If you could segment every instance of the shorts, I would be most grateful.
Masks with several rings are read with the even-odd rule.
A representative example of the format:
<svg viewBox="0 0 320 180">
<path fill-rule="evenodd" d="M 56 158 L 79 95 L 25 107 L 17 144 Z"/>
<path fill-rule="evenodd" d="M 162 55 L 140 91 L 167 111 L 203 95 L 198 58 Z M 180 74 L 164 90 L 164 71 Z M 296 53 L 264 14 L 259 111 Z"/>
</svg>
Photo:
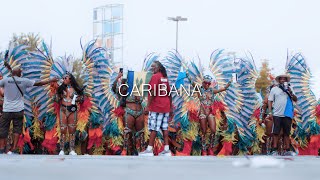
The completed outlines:
<svg viewBox="0 0 320 180">
<path fill-rule="evenodd" d="M 292 119 L 288 117 L 283 117 L 273 116 L 273 122 L 272 133 L 276 135 L 279 135 L 282 128 L 283 130 L 283 132 L 285 136 L 290 136 L 291 127 L 292 121 Z"/>
<path fill-rule="evenodd" d="M 10 125 L 11 121 L 13 121 L 13 133 L 16 134 L 20 134 L 22 133 L 23 123 L 24 111 L 19 111 L 21 112 L 3 112 L 2 116 L 0 119 L 0 138 L 7 138 L 8 136 Z"/>
<path fill-rule="evenodd" d="M 149 112 L 148 121 L 148 129 L 151 130 L 156 131 L 160 131 L 160 127 L 161 129 L 162 130 L 168 130 L 168 126 L 169 114 L 171 113 L 161 113 L 153 112 Z"/>
</svg>

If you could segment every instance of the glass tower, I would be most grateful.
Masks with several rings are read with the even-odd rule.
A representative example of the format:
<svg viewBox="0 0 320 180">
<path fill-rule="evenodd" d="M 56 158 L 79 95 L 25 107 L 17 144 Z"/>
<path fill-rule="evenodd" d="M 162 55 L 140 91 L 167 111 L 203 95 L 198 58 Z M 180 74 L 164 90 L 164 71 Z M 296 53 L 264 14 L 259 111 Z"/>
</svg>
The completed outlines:
<svg viewBox="0 0 320 180">
<path fill-rule="evenodd" d="M 112 5 L 101 6 L 93 9 L 93 36 L 97 41 L 97 45 L 105 48 L 108 50 L 108 54 L 110 58 L 114 63 L 119 64 L 123 64 L 123 4 L 110 4 Z"/>
</svg>

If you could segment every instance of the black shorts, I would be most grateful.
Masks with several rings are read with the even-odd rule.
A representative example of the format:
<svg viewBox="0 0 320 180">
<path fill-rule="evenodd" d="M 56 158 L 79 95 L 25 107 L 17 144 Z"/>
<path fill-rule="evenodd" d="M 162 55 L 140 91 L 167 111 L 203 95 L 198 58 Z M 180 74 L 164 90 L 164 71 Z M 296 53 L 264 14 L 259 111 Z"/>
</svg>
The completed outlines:
<svg viewBox="0 0 320 180">
<path fill-rule="evenodd" d="M 13 121 L 13 133 L 17 134 L 21 134 L 22 132 L 23 125 L 23 121 L 24 111 L 19 111 L 21 112 L 3 112 L 2 116 L 0 119 L 0 138 L 7 138 L 9 131 L 11 121 Z"/>
<path fill-rule="evenodd" d="M 292 119 L 288 117 L 283 117 L 273 116 L 273 122 L 272 133 L 275 135 L 279 135 L 282 128 L 283 130 L 283 132 L 285 136 L 290 136 L 291 127 L 292 121 Z"/>
</svg>

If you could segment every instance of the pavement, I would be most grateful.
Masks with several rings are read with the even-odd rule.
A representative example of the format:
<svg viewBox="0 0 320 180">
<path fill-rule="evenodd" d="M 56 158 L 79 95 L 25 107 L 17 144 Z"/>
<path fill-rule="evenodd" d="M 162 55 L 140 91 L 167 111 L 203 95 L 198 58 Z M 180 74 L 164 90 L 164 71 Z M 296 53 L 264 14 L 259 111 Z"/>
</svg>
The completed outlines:
<svg viewBox="0 0 320 180">
<path fill-rule="evenodd" d="M 259 163 L 270 161 L 272 162 L 281 161 L 283 166 L 274 166 L 269 163 L 269 167 L 235 166 L 236 162 L 244 164 L 251 162 L 260 157 L 265 158 L 270 157 L 256 156 L 243 157 L 237 156 L 229 157 L 189 157 L 147 157 L 103 156 L 67 156 L 33 155 L 0 155 L 0 180 L 16 180 L 20 179 L 27 180 L 61 180 L 65 179 L 72 180 L 110 179 L 115 180 L 120 179 L 141 180 L 145 179 L 149 180 L 182 179 L 186 180 L 188 179 L 201 180 L 205 179 L 218 180 L 243 180 L 241 179 L 250 180 L 299 180 L 305 179 L 312 180 L 320 180 L 320 157 L 310 156 L 278 157 L 264 160 L 259 159 Z"/>
</svg>

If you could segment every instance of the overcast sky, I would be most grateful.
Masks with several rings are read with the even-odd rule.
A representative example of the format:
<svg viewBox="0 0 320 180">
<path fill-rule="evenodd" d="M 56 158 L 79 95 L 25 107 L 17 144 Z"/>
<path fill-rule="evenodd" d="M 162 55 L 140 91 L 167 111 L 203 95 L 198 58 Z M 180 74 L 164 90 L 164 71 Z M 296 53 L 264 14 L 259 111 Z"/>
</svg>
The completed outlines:
<svg viewBox="0 0 320 180">
<path fill-rule="evenodd" d="M 1 2 L 0 17 L 1 22 L 0 37 L 0 50 L 4 51 L 13 33 L 32 32 L 39 33 L 48 43 L 52 37 L 54 56 L 70 54 L 81 58 L 80 37 L 86 42 L 92 39 L 92 33 L 93 8 L 102 5 L 117 3 L 124 4 L 124 63 L 134 69 L 139 70 L 146 53 L 157 52 L 164 56 L 170 50 L 175 47 L 175 24 L 167 20 L 167 17 L 181 15 L 189 20 L 180 24 L 179 39 L 179 51 L 185 59 L 192 59 L 199 56 L 205 65 L 208 61 L 211 53 L 214 49 L 221 48 L 241 53 L 250 50 L 259 68 L 261 59 L 269 59 L 274 74 L 283 73 L 288 48 L 290 52 L 303 52 L 314 76 L 314 92 L 319 98 L 320 92 L 320 56 L 318 43 L 320 42 L 320 27 L 319 23 L 320 13 L 320 2 L 315 0 L 205 0 L 86 0 L 10 0 L 10 1 Z"/>
</svg>

